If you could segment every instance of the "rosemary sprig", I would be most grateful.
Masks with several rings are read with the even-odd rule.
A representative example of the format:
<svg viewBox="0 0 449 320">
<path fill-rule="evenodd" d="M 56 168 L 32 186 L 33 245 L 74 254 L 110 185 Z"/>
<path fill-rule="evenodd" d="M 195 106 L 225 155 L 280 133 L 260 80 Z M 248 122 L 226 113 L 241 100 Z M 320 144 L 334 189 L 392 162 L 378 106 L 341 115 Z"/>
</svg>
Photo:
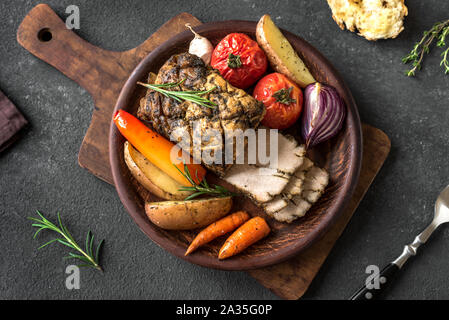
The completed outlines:
<svg viewBox="0 0 449 320">
<path fill-rule="evenodd" d="M 212 91 L 216 88 L 215 86 L 208 90 L 202 91 L 176 91 L 166 90 L 166 88 L 172 88 L 180 85 L 186 80 L 184 79 L 175 83 L 153 84 L 148 84 L 140 82 L 136 82 L 138 84 L 158 92 L 162 94 L 179 102 L 185 100 L 193 102 L 199 105 L 213 109 L 218 105 L 202 96 Z"/>
<path fill-rule="evenodd" d="M 66 227 L 62 223 L 59 212 L 57 216 L 59 227 L 47 219 L 38 211 L 36 211 L 41 219 L 31 217 L 27 217 L 34 222 L 31 226 L 38 228 L 33 237 L 34 240 L 40 232 L 45 229 L 51 230 L 58 233 L 61 237 L 49 241 L 38 248 L 39 249 L 43 248 L 52 243 L 58 242 L 79 252 L 81 254 L 76 254 L 71 252 L 64 258 L 80 260 L 85 263 L 78 266 L 80 267 L 91 267 L 101 271 L 103 271 L 102 267 L 99 264 L 99 253 L 104 240 L 100 241 L 96 248 L 95 255 L 93 249 L 94 237 L 91 231 L 88 231 L 85 243 L 85 251 L 80 247 L 74 239 Z"/>
<path fill-rule="evenodd" d="M 237 196 L 238 194 L 231 192 L 222 186 L 216 185 L 210 186 L 207 182 L 206 177 L 199 183 L 195 182 L 192 177 L 186 164 L 184 164 L 184 168 L 185 174 L 176 166 L 175 166 L 180 173 L 192 184 L 192 186 L 186 187 L 181 187 L 178 191 L 191 191 L 195 192 L 184 199 L 185 200 L 190 200 L 205 194 L 220 197 Z M 195 175 L 197 181 L 200 181 L 196 171 Z"/>
<path fill-rule="evenodd" d="M 415 44 L 412 50 L 409 54 L 402 58 L 402 62 L 406 64 L 412 62 L 412 68 L 406 72 L 406 76 L 415 76 L 417 70 L 421 69 L 424 56 L 430 52 L 430 46 L 436 38 L 437 40 L 436 46 L 442 48 L 446 46 L 445 40 L 447 35 L 449 34 L 449 18 L 448 20 L 441 22 L 436 23 L 430 30 L 424 32 L 422 37 L 420 41 Z M 448 57 L 449 47 L 442 52 L 441 56 L 443 57 L 440 64 L 443 68 L 445 73 L 449 73 L 449 64 Z"/>
</svg>

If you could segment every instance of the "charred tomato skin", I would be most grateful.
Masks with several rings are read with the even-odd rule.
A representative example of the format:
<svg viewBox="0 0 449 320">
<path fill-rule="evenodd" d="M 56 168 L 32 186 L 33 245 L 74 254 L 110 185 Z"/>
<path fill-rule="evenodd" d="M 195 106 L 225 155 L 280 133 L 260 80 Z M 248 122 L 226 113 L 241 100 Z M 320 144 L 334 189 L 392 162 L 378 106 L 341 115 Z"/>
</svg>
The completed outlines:
<svg viewBox="0 0 449 320">
<path fill-rule="evenodd" d="M 263 102 L 266 108 L 266 113 L 262 121 L 262 124 L 268 127 L 276 129 L 285 129 L 293 125 L 300 116 L 303 108 L 303 94 L 300 88 L 292 81 L 282 74 L 278 73 L 271 73 L 262 78 L 255 86 L 253 94 L 254 98 Z"/>
<path fill-rule="evenodd" d="M 264 52 L 255 41 L 245 34 L 241 33 L 230 33 L 219 42 L 212 53 L 211 66 L 219 71 L 222 76 L 230 83 L 237 88 L 245 89 L 249 87 L 253 84 L 266 72 L 268 64 L 267 58 Z"/>
</svg>

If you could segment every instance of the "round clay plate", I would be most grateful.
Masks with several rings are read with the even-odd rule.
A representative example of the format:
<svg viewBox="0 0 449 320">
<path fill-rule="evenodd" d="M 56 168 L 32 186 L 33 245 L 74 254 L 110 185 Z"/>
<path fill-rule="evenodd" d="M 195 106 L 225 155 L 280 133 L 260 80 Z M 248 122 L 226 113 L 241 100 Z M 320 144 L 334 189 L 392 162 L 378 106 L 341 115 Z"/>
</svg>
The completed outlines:
<svg viewBox="0 0 449 320">
<path fill-rule="evenodd" d="M 284 34 L 305 62 L 317 81 L 334 86 L 345 101 L 347 109 L 346 121 L 342 130 L 336 137 L 310 150 L 307 154 L 314 162 L 328 171 L 330 175 L 330 182 L 325 192 L 318 202 L 309 210 L 305 217 L 296 220 L 290 224 L 278 222 L 269 217 L 244 196 L 236 197 L 232 211 L 245 210 L 253 216 L 260 215 L 266 219 L 272 230 L 269 236 L 253 245 L 240 254 L 222 261 L 217 258 L 218 252 L 226 237 L 219 238 L 188 256 L 184 256 L 185 249 L 198 231 L 168 231 L 159 228 L 149 221 L 144 210 L 144 201 L 160 201 L 144 189 L 131 176 L 124 161 L 123 150 L 124 139 L 111 120 L 111 127 L 109 141 L 111 167 L 116 188 L 122 202 L 131 216 L 143 232 L 160 246 L 175 255 L 190 262 L 207 267 L 229 270 L 243 270 L 263 267 L 279 263 L 299 253 L 319 239 L 337 220 L 350 200 L 358 180 L 362 157 L 362 137 L 360 121 L 356 105 L 349 90 L 335 69 L 318 51 L 303 39 L 284 30 Z M 189 43 L 193 37 L 191 31 L 186 31 L 170 39 L 148 55 L 133 71 L 123 88 L 114 110 L 123 109 L 135 115 L 140 101 L 145 94 L 145 89 L 137 85 L 137 81 L 146 81 L 149 72 L 156 72 L 171 55 L 187 51 Z M 233 32 L 244 33 L 255 39 L 256 22 L 242 21 L 225 21 L 205 24 L 195 28 L 202 36 L 206 37 L 215 45 L 226 35 Z M 295 126 L 288 132 L 298 137 L 299 127 Z M 209 172 L 207 181 L 212 182 L 219 180 Z"/>
</svg>

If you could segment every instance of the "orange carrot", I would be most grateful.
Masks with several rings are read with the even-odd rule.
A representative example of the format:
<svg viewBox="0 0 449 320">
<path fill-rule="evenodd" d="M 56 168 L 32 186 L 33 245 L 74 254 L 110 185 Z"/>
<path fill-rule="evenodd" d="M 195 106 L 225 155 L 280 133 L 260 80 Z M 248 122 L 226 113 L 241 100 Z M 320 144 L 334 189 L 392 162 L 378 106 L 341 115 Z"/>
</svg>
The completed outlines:
<svg viewBox="0 0 449 320">
<path fill-rule="evenodd" d="M 270 229 L 268 225 L 264 219 L 260 217 L 254 217 L 238 228 L 226 241 L 220 250 L 218 257 L 220 259 L 225 259 L 230 257 L 241 252 L 248 247 L 268 235 L 270 231 Z"/>
<path fill-rule="evenodd" d="M 189 254 L 201 246 L 208 243 L 216 238 L 234 230 L 248 220 L 250 216 L 246 212 L 242 211 L 238 211 L 219 220 L 213 223 L 201 231 L 195 238 L 191 243 L 186 252 L 185 255 Z"/>
<path fill-rule="evenodd" d="M 113 120 L 122 135 L 141 153 L 152 163 L 161 170 L 184 186 L 191 186 L 191 183 L 176 169 L 178 168 L 181 172 L 185 173 L 184 167 L 184 163 L 173 164 L 170 157 L 172 150 L 175 145 L 171 142 L 150 129 L 138 119 L 124 110 L 118 110 L 114 115 Z M 189 156 L 183 156 L 183 161 L 185 162 L 193 180 L 197 183 L 201 182 L 206 175 L 206 171 L 200 164 L 193 164 L 193 159 Z"/>
</svg>

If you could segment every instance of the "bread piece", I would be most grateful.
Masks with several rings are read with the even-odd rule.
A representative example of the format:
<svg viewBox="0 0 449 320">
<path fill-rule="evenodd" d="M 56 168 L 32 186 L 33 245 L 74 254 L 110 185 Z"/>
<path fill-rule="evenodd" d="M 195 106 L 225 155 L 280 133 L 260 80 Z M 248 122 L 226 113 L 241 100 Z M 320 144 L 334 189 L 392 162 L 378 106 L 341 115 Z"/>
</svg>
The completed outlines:
<svg viewBox="0 0 449 320">
<path fill-rule="evenodd" d="M 327 0 L 332 12 L 332 17 L 343 31 L 345 27 L 352 32 L 358 30 L 358 34 L 364 37 L 368 40 L 373 40 L 395 38 L 404 29 L 403 24 L 403 18 L 409 13 L 405 5 L 403 0 Z"/>
</svg>

